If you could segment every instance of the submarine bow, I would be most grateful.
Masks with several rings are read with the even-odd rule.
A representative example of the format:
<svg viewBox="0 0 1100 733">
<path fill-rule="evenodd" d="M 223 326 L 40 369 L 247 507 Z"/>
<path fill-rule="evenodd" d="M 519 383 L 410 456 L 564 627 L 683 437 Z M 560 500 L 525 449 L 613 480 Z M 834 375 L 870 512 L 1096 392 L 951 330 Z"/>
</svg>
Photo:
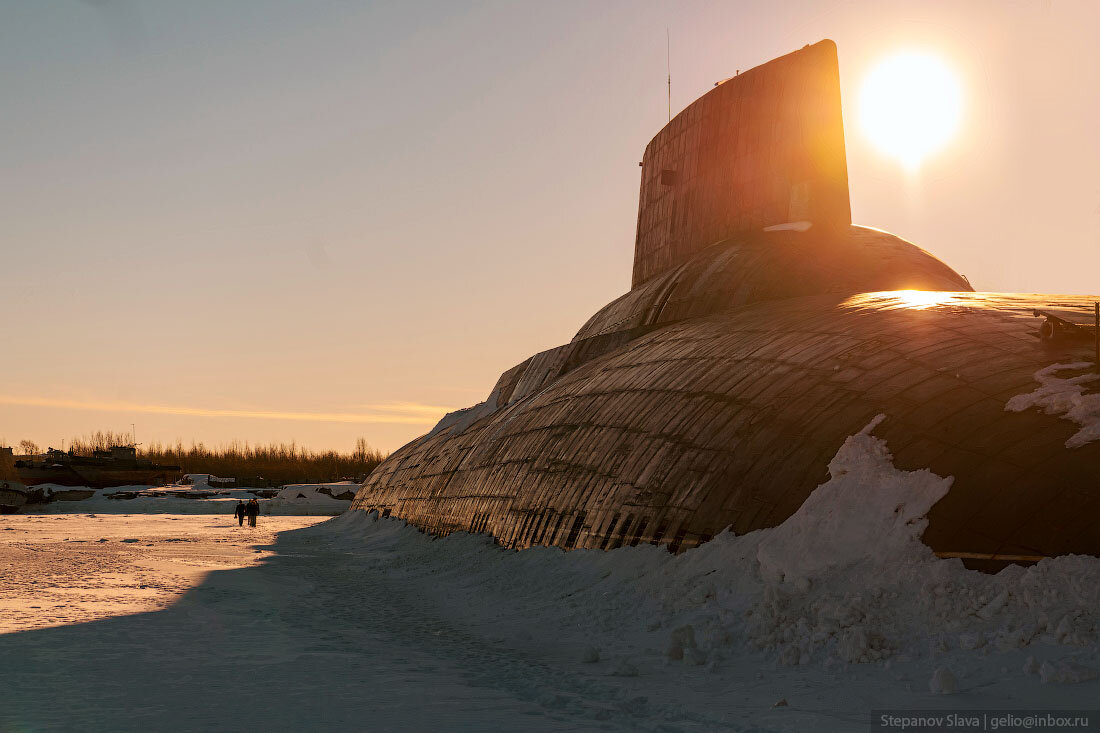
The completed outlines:
<svg viewBox="0 0 1100 733">
<path fill-rule="evenodd" d="M 1064 553 L 1100 554 L 1099 493 L 1091 476 L 1100 462 L 1100 443 L 1074 441 L 1079 425 L 1044 411 L 1008 409 L 1011 399 L 1037 389 L 1037 373 L 1065 363 L 1071 377 L 1092 354 L 1091 341 L 1073 337 L 1074 325 L 1051 315 L 1041 335 L 1034 314 L 1091 310 L 1093 297 L 974 293 L 967 280 L 926 251 L 889 233 L 851 224 L 836 48 L 825 40 L 730 78 L 680 112 L 648 145 L 643 159 L 632 289 L 593 315 L 570 343 L 537 354 L 502 374 L 484 403 L 447 415 L 431 432 L 396 451 L 365 480 L 352 507 L 400 517 L 432 533 L 487 532 L 508 548 L 548 545 L 607 549 L 649 541 L 678 551 L 698 545 L 728 526 L 738 533 L 781 524 L 827 476 L 827 464 L 844 440 L 884 413 L 876 434 L 887 441 L 897 467 L 955 477 L 951 489 L 930 511 L 923 541 L 939 553 L 973 562 L 1029 561 Z"/>
</svg>

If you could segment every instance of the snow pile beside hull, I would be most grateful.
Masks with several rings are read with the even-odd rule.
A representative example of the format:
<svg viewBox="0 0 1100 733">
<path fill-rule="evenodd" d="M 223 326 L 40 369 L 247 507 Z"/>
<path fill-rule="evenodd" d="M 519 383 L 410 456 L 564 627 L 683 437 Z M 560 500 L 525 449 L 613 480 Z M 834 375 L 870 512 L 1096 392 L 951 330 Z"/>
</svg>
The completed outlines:
<svg viewBox="0 0 1100 733">
<path fill-rule="evenodd" d="M 1095 366 L 1089 362 L 1057 363 L 1036 372 L 1035 379 L 1041 385 L 1032 392 L 1015 396 L 1006 403 L 1006 411 L 1021 412 L 1034 407 L 1041 408 L 1047 415 L 1057 415 L 1080 425 L 1081 429 L 1065 442 L 1066 448 L 1076 448 L 1100 438 L 1100 394 L 1084 394 L 1085 386 L 1100 379 L 1100 375 L 1091 373 L 1065 378 L 1056 376 L 1060 372 L 1086 369 Z"/>
<path fill-rule="evenodd" d="M 831 480 L 817 488 L 797 511 L 779 527 L 766 531 L 758 552 L 761 574 L 772 580 L 806 583 L 828 571 L 864 562 L 882 565 L 929 557 L 933 553 L 918 540 L 927 526 L 926 514 L 949 490 L 953 479 L 939 477 L 927 470 L 908 472 L 896 470 L 885 442 L 869 433 L 886 418 L 880 414 L 859 433 L 847 439 L 829 465 Z"/>
<path fill-rule="evenodd" d="M 410 573 L 426 572 L 454 593 L 453 607 L 494 625 L 493 598 L 507 598 L 514 614 L 543 623 L 577 646 L 578 655 L 591 656 L 589 647 L 604 649 L 596 656 L 629 658 L 630 664 L 698 663 L 720 665 L 750 649 L 783 666 L 884 662 L 918 667 L 920 674 L 932 674 L 931 662 L 956 664 L 964 675 L 975 659 L 1035 647 L 1048 656 L 1084 653 L 1087 669 L 1096 666 L 1100 595 L 1100 559 L 1078 555 L 1047 559 L 1030 568 L 1012 566 L 993 576 L 965 569 L 960 559 L 940 560 L 919 540 L 929 508 L 946 493 L 952 481 L 925 471 L 904 472 L 894 468 L 885 442 L 869 434 L 881 417 L 846 442 L 830 464 L 831 478 L 816 489 L 804 506 L 782 525 L 740 536 L 725 531 L 703 546 L 676 557 L 655 546 L 624 547 L 610 552 L 536 547 L 516 553 L 497 546 L 489 536 L 458 533 L 434 541 L 401 521 L 355 511 L 311 531 L 335 533 L 337 546 L 353 555 L 398 557 Z"/>
</svg>

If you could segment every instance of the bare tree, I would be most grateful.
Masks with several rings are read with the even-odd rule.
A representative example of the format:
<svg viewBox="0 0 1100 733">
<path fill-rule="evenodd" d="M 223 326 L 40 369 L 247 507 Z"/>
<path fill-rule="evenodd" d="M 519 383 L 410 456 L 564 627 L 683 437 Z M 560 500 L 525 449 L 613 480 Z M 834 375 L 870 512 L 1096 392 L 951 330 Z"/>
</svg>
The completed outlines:
<svg viewBox="0 0 1100 733">
<path fill-rule="evenodd" d="M 33 441 L 24 439 L 18 443 L 23 455 L 37 455 L 40 451 L 39 446 L 35 443 Z"/>
</svg>

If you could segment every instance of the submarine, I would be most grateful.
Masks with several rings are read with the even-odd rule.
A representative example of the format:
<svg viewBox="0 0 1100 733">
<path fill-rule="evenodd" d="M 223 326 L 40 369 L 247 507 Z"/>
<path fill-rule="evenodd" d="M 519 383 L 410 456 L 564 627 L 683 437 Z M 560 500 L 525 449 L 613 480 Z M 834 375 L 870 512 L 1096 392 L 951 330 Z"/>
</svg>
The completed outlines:
<svg viewBox="0 0 1100 733">
<path fill-rule="evenodd" d="M 828 478 L 828 464 L 844 441 L 883 414 L 874 434 L 886 441 L 896 467 L 954 477 L 950 489 L 930 510 L 922 541 L 939 555 L 988 570 L 1064 554 L 1100 555 L 1100 430 L 1044 394 L 1087 401 L 1100 363 L 1100 307 L 1095 296 L 975 292 L 966 278 L 922 248 L 889 233 L 851 223 L 836 45 L 825 39 L 721 82 L 674 117 L 647 145 L 643 159 L 631 290 L 592 315 L 569 343 L 536 354 L 502 374 L 483 403 L 446 415 L 430 432 L 397 450 L 365 479 L 351 507 L 400 518 L 436 536 L 459 531 L 488 533 L 503 547 L 614 548 L 648 542 L 682 553 L 728 528 L 738 535 L 781 524 Z"/>
</svg>

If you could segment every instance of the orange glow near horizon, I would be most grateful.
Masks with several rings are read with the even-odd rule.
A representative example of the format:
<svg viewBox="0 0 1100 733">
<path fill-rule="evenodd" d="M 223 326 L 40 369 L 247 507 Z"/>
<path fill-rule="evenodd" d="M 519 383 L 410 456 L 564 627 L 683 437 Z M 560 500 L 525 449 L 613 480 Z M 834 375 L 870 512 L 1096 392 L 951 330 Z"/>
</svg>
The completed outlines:
<svg viewBox="0 0 1100 733">
<path fill-rule="evenodd" d="M 243 418 L 290 421 L 351 423 L 433 425 L 451 408 L 410 403 L 398 403 L 362 406 L 369 411 L 357 413 L 321 413 L 261 410 L 215 409 L 196 407 L 132 403 L 128 402 L 103 402 L 0 395 L 0 404 L 97 411 L 211 417 Z"/>
<path fill-rule="evenodd" d="M 930 54 L 919 52 L 903 52 L 882 60 L 868 73 L 862 85 L 860 97 L 860 122 L 864 133 L 881 152 L 900 161 L 905 169 L 912 172 L 918 169 L 925 158 L 945 146 L 955 135 L 960 124 L 962 108 L 962 89 L 954 73 L 942 59 Z"/>
</svg>

